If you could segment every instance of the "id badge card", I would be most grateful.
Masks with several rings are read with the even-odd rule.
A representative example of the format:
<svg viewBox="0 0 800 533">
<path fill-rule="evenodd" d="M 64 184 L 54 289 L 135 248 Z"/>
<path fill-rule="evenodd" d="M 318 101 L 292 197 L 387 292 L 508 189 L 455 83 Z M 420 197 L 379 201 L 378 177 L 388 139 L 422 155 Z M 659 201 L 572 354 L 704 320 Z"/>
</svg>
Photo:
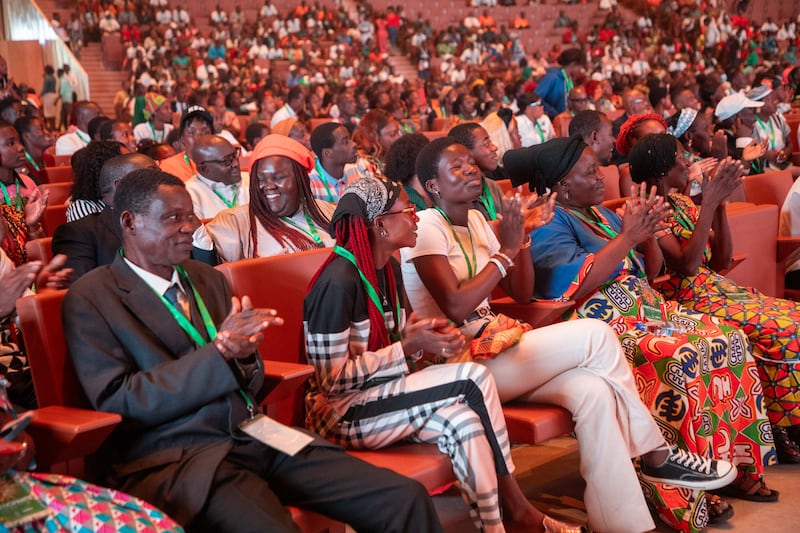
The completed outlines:
<svg viewBox="0 0 800 533">
<path fill-rule="evenodd" d="M 719 292 L 729 299 L 739 302 L 748 302 L 753 300 L 751 293 L 724 279 L 718 279 L 713 281 L 714 284 Z"/>
<path fill-rule="evenodd" d="M 641 296 L 641 305 L 643 318 L 647 321 L 654 321 L 663 322 L 664 318 L 661 307 L 661 301 L 656 292 L 647 282 L 645 278 L 639 278 L 637 281 L 637 287 Z"/>
<path fill-rule="evenodd" d="M 241 423 L 238 428 L 253 438 L 272 448 L 291 456 L 293 456 L 314 440 L 312 436 L 284 425 L 262 414 L 257 414 L 256 416 Z"/>
</svg>

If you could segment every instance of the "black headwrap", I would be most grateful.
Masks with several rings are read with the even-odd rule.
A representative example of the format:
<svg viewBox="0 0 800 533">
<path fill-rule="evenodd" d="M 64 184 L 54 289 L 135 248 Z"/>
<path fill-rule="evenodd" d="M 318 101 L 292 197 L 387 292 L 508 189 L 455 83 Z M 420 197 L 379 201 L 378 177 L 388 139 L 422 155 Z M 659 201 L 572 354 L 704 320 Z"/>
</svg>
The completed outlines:
<svg viewBox="0 0 800 533">
<path fill-rule="evenodd" d="M 564 178 L 579 159 L 587 145 L 580 136 L 574 135 L 570 137 L 559 137 L 538 145 L 520 149 L 507 151 L 503 158 L 503 166 L 513 185 L 516 186 L 527 183 L 540 194 L 544 193 L 560 180 Z"/>
<path fill-rule="evenodd" d="M 335 235 L 335 226 L 338 220 L 347 215 L 355 216 L 364 219 L 366 223 L 372 222 L 376 217 L 389 211 L 400 194 L 402 187 L 399 183 L 384 178 L 364 177 L 350 183 L 345 189 L 332 216 L 330 227 L 330 234 Z"/>
</svg>

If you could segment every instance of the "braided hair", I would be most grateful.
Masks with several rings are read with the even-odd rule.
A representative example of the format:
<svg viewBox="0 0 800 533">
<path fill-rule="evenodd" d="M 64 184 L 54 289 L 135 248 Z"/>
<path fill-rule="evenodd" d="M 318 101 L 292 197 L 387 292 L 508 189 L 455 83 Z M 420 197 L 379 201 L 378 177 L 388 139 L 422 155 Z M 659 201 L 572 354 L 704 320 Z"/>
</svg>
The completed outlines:
<svg viewBox="0 0 800 533">
<path fill-rule="evenodd" d="M 258 257 L 258 225 L 262 225 L 276 241 L 284 243 L 299 251 L 315 249 L 319 246 L 302 232 L 284 223 L 278 215 L 272 212 L 264 194 L 260 189 L 257 174 L 261 160 L 254 162 L 251 170 L 249 214 L 250 224 L 250 234 L 253 245 L 253 257 Z M 301 165 L 290 158 L 285 158 L 290 161 L 301 206 L 309 215 L 311 219 L 318 227 L 327 228 L 330 222 L 325 215 L 321 212 L 314 199 L 307 173 Z"/>
<path fill-rule="evenodd" d="M 337 245 L 350 251 L 355 258 L 357 267 L 374 287 L 378 287 L 378 277 L 374 262 L 367 223 L 363 218 L 352 215 L 346 215 L 333 222 L 333 228 Z M 374 351 L 391 344 L 383 312 L 368 297 L 367 304 L 370 329 L 367 346 L 367 350 Z M 393 268 L 389 264 L 385 269 L 387 280 L 389 301 L 395 301 L 398 297 Z M 338 255 L 331 254 L 315 275 L 311 282 L 310 287 L 314 285 L 323 271 Z M 399 325 L 400 316 L 395 318 Z"/>
<path fill-rule="evenodd" d="M 641 123 L 651 120 L 659 122 L 663 126 L 665 131 L 667 128 L 667 124 L 661 116 L 655 113 L 648 113 L 630 116 L 621 126 L 616 142 L 616 149 L 621 155 L 626 156 L 629 154 L 637 136 L 636 130 Z"/>
<path fill-rule="evenodd" d="M 630 152 L 629 159 L 631 178 L 636 183 L 641 183 L 654 176 L 660 179 L 667 175 L 676 164 L 678 145 L 676 138 L 669 134 L 649 134 L 636 141 Z"/>
</svg>

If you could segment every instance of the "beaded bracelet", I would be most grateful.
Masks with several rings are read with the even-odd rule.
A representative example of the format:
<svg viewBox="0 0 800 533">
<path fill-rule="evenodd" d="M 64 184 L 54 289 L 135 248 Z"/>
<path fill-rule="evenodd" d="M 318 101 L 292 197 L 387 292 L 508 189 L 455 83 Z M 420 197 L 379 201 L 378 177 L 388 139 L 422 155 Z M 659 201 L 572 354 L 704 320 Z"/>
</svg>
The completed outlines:
<svg viewBox="0 0 800 533">
<path fill-rule="evenodd" d="M 505 267 L 509 269 L 514 266 L 514 263 L 512 259 L 507 255 L 499 251 L 495 253 L 493 257 L 496 256 L 500 257 L 502 260 L 506 262 L 506 263 Z"/>
<path fill-rule="evenodd" d="M 507 275 L 507 271 L 505 267 L 500 260 L 494 257 L 493 257 L 489 259 L 489 262 L 495 264 L 495 265 L 500 273 L 501 274 L 501 278 L 505 278 Z"/>
</svg>

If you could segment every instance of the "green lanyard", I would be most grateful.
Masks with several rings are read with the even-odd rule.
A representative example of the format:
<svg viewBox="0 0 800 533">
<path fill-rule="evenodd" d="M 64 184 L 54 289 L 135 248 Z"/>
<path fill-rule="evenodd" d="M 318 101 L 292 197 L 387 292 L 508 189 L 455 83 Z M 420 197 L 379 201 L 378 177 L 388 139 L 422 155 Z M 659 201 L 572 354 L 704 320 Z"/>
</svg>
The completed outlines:
<svg viewBox="0 0 800 533">
<path fill-rule="evenodd" d="M 606 237 L 613 239 L 618 236 L 618 232 L 612 228 L 603 215 L 593 207 L 589 207 L 589 211 L 597 218 L 591 219 L 577 209 L 569 209 L 569 212 L 580 219 L 596 233 L 602 237 Z M 646 277 L 644 270 L 636 257 L 633 248 L 627 254 L 633 264 L 639 268 L 639 277 Z"/>
<path fill-rule="evenodd" d="M 23 202 L 21 194 L 21 184 L 19 178 L 15 176 L 16 196 L 16 200 L 13 204 L 8 193 L 6 184 L 0 182 L 0 189 L 2 189 L 3 197 L 6 204 L 10 206 L 14 206 L 20 211 L 24 210 Z"/>
<path fill-rule="evenodd" d="M 86 138 L 82 135 L 81 135 L 80 131 L 76 130 L 75 132 L 79 139 L 83 142 L 88 145 L 90 141 L 91 140 Z"/>
<path fill-rule="evenodd" d="M 540 139 L 541 137 L 541 141 L 543 144 L 546 140 L 545 135 L 541 126 L 539 123 L 538 119 L 534 121 L 534 122 L 539 133 Z"/>
<path fill-rule="evenodd" d="M 35 171 L 39 172 L 41 169 L 40 167 L 35 161 L 29 153 L 28 151 L 25 151 L 25 156 L 27 160 L 35 170 Z M 45 166 L 43 161 L 43 167 Z"/>
<path fill-rule="evenodd" d="M 573 81 L 571 79 L 564 69 L 562 67 L 561 71 L 564 77 L 565 81 L 565 88 L 566 92 L 565 99 L 567 98 L 569 92 L 573 89 L 574 85 Z"/>
<path fill-rule="evenodd" d="M 280 217 L 282 221 L 283 221 L 301 232 L 312 239 L 318 247 L 324 247 L 323 242 L 311 218 L 304 208 L 303 213 L 310 229 L 307 230 L 299 225 L 289 217 Z"/>
<path fill-rule="evenodd" d="M 315 167 L 320 177 L 320 180 L 323 184 L 326 190 L 329 202 L 334 203 L 336 202 L 331 191 L 327 182 L 326 173 L 321 165 L 320 161 L 317 159 L 315 162 Z"/>
<path fill-rule="evenodd" d="M 238 187 L 234 192 L 233 198 L 230 202 L 221 194 L 217 190 L 212 188 L 212 192 L 229 208 L 233 208 L 237 205 L 238 195 Z"/>
<path fill-rule="evenodd" d="M 161 294 L 154 290 L 156 294 L 169 311 L 178 324 L 196 344 L 198 348 L 205 346 L 207 342 L 185 315 L 181 312 Z M 217 330 L 211 317 L 203 300 L 190 280 L 185 270 L 179 264 L 174 267 L 178 273 L 180 279 L 190 287 L 202 318 L 209 338 L 213 340 L 217 334 Z M 238 390 L 245 402 L 251 418 L 254 418 L 255 406 L 252 400 L 242 387 Z M 122 249 L 120 249 L 120 255 L 124 257 Z"/>
<path fill-rule="evenodd" d="M 497 220 L 497 212 L 493 197 L 489 190 L 486 178 L 482 178 L 482 193 L 479 199 L 480 203 L 483 205 L 492 221 Z"/>
<path fill-rule="evenodd" d="M 383 314 L 384 309 L 377 291 L 370 281 L 366 277 L 357 264 L 354 255 L 348 250 L 338 245 L 334 246 L 334 253 L 349 261 L 357 270 L 368 296 L 377 309 Z M 399 327 L 401 309 L 400 307 L 399 297 L 395 291 L 395 325 L 394 330 L 390 336 L 393 342 L 400 340 Z"/>
<path fill-rule="evenodd" d="M 448 224 L 451 230 L 453 236 L 460 248 L 466 263 L 468 271 L 468 279 L 473 278 L 473 264 L 477 270 L 477 262 L 475 249 L 471 233 L 467 225 L 467 232 L 470 239 L 470 244 L 472 252 L 472 263 L 470 260 L 462 243 L 462 242 L 456 233 L 452 224 L 449 218 L 440 207 L 434 205 L 434 209 L 439 212 Z"/>
<path fill-rule="evenodd" d="M 191 168 L 191 162 L 190 164 L 188 153 L 184 152 L 184 158 L 185 164 Z"/>
<path fill-rule="evenodd" d="M 766 124 L 756 114 L 756 120 L 765 132 L 769 140 L 769 145 L 770 149 L 774 150 L 776 141 L 775 138 L 776 136 L 773 125 L 771 120 L 768 119 L 769 129 Z"/>
<path fill-rule="evenodd" d="M 691 233 L 693 233 L 695 229 L 695 224 L 677 201 L 670 195 L 668 195 L 667 200 L 673 209 L 675 218 L 679 225 Z M 703 253 L 705 262 L 710 259 L 710 248 L 707 244 Z"/>
<path fill-rule="evenodd" d="M 157 138 L 156 131 L 154 127 L 152 122 L 148 121 L 148 124 L 151 130 L 153 137 L 153 141 L 158 142 L 163 142 L 166 132 L 166 128 L 165 128 L 161 130 L 162 134 L 162 139 L 159 141 Z"/>
</svg>

